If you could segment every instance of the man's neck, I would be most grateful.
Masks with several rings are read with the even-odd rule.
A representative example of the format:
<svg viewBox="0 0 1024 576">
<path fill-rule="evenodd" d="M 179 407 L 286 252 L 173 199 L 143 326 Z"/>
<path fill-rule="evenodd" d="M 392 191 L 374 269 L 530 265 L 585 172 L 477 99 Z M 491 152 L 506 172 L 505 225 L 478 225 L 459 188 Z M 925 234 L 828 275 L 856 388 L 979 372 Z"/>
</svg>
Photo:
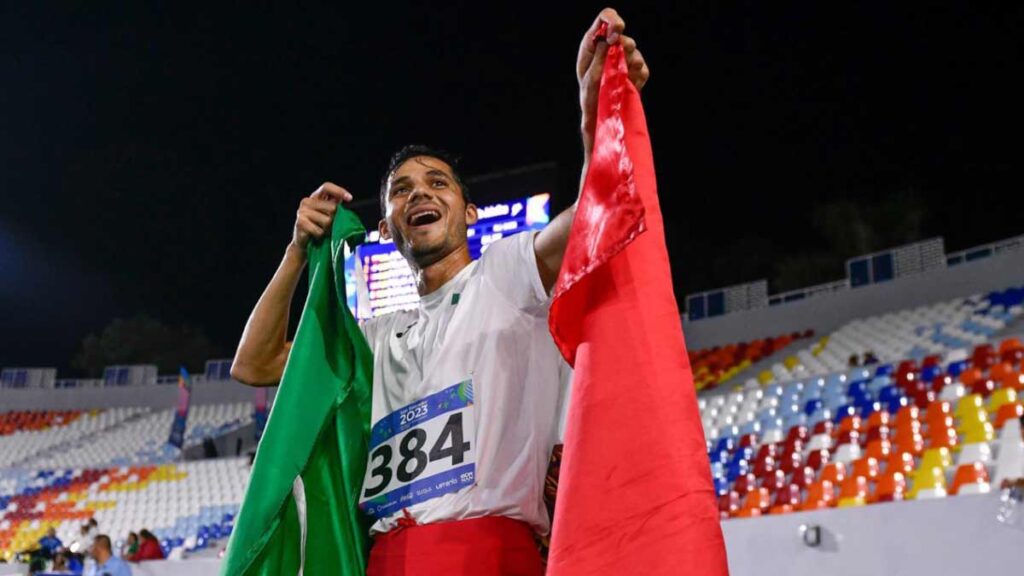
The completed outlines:
<svg viewBox="0 0 1024 576">
<path fill-rule="evenodd" d="M 422 268 L 413 264 L 412 268 L 417 280 L 417 288 L 420 296 L 425 296 L 439 289 L 472 262 L 468 249 L 468 244 L 464 244 L 439 260 Z"/>
</svg>

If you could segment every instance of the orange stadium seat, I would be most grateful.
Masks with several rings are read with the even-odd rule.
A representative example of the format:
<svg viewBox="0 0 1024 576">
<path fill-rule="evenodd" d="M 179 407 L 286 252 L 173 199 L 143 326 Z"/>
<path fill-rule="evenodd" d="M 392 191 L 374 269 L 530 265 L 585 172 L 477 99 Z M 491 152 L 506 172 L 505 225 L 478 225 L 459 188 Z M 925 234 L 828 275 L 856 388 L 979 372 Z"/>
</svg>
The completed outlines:
<svg viewBox="0 0 1024 576">
<path fill-rule="evenodd" d="M 957 468 L 950 491 L 952 495 L 963 494 L 978 494 L 990 492 L 989 476 L 985 464 L 978 462 L 970 464 L 963 464 Z"/>
</svg>

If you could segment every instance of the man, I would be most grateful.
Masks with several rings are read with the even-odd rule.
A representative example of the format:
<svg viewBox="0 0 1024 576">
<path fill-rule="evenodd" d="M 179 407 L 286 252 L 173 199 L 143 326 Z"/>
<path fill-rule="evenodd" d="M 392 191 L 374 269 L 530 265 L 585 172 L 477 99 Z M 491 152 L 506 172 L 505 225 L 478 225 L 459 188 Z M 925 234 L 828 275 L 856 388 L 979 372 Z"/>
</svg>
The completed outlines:
<svg viewBox="0 0 1024 576">
<path fill-rule="evenodd" d="M 55 528 L 52 527 L 47 530 L 46 535 L 39 540 L 40 549 L 46 558 L 52 558 L 57 550 L 59 548 L 63 546 L 62 541 L 57 537 Z"/>
<path fill-rule="evenodd" d="M 123 560 L 113 554 L 110 540 L 108 536 L 100 534 L 95 537 L 89 553 L 95 562 L 94 566 L 90 569 L 86 571 L 86 576 L 131 576 L 132 572 L 128 564 Z"/>
<path fill-rule="evenodd" d="M 79 553 L 88 552 L 91 548 L 98 533 L 98 523 L 94 518 L 90 518 L 87 522 L 81 525 L 79 538 L 72 546 L 72 551 Z"/>
<path fill-rule="evenodd" d="M 371 447 L 360 503 L 373 519 L 374 540 L 368 574 L 428 573 L 448 566 L 456 574 L 471 565 L 473 574 L 540 574 L 544 571 L 531 534 L 548 532 L 550 523 L 542 498 L 549 452 L 557 436 L 558 373 L 561 360 L 546 327 L 549 294 L 557 278 L 576 207 L 559 214 L 543 231 L 506 238 L 491 244 L 478 262 L 470 260 L 466 228 L 477 221 L 477 210 L 451 156 L 435 150 L 416 146 L 403 148 L 392 158 L 379 191 L 382 214 L 378 229 L 383 238 L 392 240 L 415 274 L 420 300 L 419 308 L 368 320 L 362 327 L 374 356 Z M 289 308 L 311 238 L 321 238 L 331 225 L 338 203 L 352 201 L 350 192 L 327 182 L 299 205 L 293 238 L 278 269 L 248 320 L 231 370 L 236 379 L 254 385 L 271 385 L 280 380 L 290 349 L 286 336 Z M 582 40 L 577 61 L 585 166 L 593 144 L 599 83 L 608 45 L 622 43 L 633 83 L 640 89 L 650 75 L 634 40 L 623 34 L 624 22 L 612 8 L 602 11 Z M 424 496 L 415 481 L 433 474 L 450 475 L 451 481 Z M 597 38 L 601 23 L 607 24 L 607 38 Z M 406 419 L 416 420 L 416 428 L 408 429 Z"/>
</svg>

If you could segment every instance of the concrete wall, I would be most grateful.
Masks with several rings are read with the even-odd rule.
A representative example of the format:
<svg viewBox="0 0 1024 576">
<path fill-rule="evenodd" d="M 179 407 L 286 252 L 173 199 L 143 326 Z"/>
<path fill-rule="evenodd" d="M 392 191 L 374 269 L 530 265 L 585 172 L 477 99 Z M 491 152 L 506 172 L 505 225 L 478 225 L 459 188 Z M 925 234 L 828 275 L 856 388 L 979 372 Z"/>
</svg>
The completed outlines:
<svg viewBox="0 0 1024 576">
<path fill-rule="evenodd" d="M 997 494 L 866 506 L 862 508 L 819 511 L 723 522 L 731 576 L 864 576 L 868 575 L 913 576 L 1019 574 L 1024 564 L 1024 526 L 1011 527 L 997 522 L 996 517 L 1000 502 Z M 805 545 L 800 530 L 801 525 L 821 526 L 822 544 L 816 548 Z"/>
<path fill-rule="evenodd" d="M 813 329 L 820 335 L 828 334 L 854 319 L 882 314 L 898 310 L 936 303 L 950 299 L 1024 284 L 1024 251 L 1015 251 L 884 283 L 871 285 L 766 308 L 736 312 L 722 316 L 694 321 L 684 320 L 684 329 L 688 348 L 693 350 L 798 331 Z"/>
</svg>

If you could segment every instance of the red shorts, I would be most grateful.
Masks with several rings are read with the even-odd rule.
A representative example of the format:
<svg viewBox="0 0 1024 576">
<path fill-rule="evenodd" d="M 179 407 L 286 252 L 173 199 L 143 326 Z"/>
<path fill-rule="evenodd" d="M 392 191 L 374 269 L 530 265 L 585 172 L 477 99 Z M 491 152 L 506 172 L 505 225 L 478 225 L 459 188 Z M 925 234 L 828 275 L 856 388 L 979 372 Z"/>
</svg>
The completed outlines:
<svg viewBox="0 0 1024 576">
<path fill-rule="evenodd" d="M 543 576 L 544 567 L 535 543 L 532 530 L 526 523 L 504 517 L 494 516 L 473 519 L 403 527 L 375 536 L 370 555 L 367 572 L 368 576 L 457 576 L 462 575 L 485 576 Z"/>
</svg>

